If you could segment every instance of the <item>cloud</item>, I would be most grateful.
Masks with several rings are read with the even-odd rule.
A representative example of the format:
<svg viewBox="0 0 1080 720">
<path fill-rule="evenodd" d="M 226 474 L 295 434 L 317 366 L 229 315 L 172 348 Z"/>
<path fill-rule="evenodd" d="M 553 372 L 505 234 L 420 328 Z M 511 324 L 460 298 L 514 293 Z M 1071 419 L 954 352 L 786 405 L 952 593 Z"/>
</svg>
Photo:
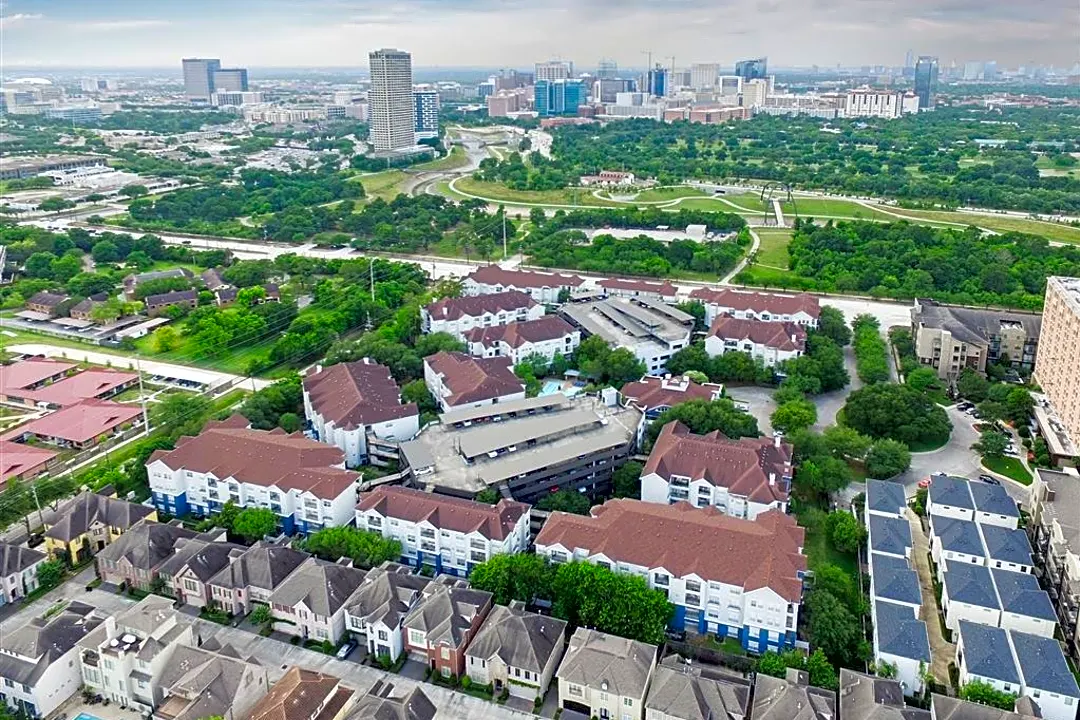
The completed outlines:
<svg viewBox="0 0 1080 720">
<path fill-rule="evenodd" d="M 103 21 L 78 22 L 72 24 L 73 29 L 90 32 L 111 32 L 137 30 L 166 26 L 170 25 L 169 21 L 157 19 L 135 19 L 131 20 Z"/>
<path fill-rule="evenodd" d="M 17 13 L 0 17 L 0 29 L 8 29 L 12 27 L 16 27 L 27 23 L 43 19 L 45 15 L 38 13 Z"/>
</svg>

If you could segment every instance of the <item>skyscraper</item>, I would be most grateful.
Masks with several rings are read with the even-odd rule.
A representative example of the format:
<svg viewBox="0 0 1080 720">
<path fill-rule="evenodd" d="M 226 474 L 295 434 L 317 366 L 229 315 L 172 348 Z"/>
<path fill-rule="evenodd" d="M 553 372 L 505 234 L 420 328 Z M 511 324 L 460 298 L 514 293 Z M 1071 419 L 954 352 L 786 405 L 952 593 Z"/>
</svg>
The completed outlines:
<svg viewBox="0 0 1080 720">
<path fill-rule="evenodd" d="M 616 61 L 609 59 L 601 59 L 598 64 L 598 68 L 596 74 L 596 78 L 603 79 L 618 78 L 618 67 Z"/>
<path fill-rule="evenodd" d="M 547 80 L 552 81 L 572 78 L 574 73 L 573 69 L 573 65 L 572 61 L 553 60 L 535 64 L 535 81 Z"/>
<path fill-rule="evenodd" d="M 223 68 L 212 73 L 213 87 L 213 91 L 221 91 L 244 92 L 248 91 L 248 79 L 247 70 L 243 68 Z"/>
<path fill-rule="evenodd" d="M 416 141 L 418 142 L 423 139 L 437 138 L 439 133 L 439 124 L 438 120 L 440 103 L 438 92 L 434 90 L 417 90 L 413 93 L 415 112 L 415 123 L 414 128 Z"/>
<path fill-rule="evenodd" d="M 415 130 L 415 104 L 412 85 L 411 55 L 404 51 L 393 49 L 380 49 L 369 53 L 371 85 L 368 95 L 370 106 L 370 138 L 376 152 L 386 152 L 416 145 Z"/>
<path fill-rule="evenodd" d="M 931 110 L 934 105 L 934 97 L 938 76 L 938 58 L 931 56 L 920 56 L 915 67 L 915 93 L 919 99 L 919 111 Z"/>
<path fill-rule="evenodd" d="M 220 59 L 188 58 L 182 59 L 185 94 L 189 100 L 201 100 L 208 101 L 215 88 L 214 83 L 214 74 L 221 69 Z"/>
<path fill-rule="evenodd" d="M 702 90 L 711 89 L 716 86 L 720 73 L 720 66 L 716 63 L 696 63 L 691 65 L 690 70 L 691 77 L 690 82 L 691 87 L 696 90 Z"/>
<path fill-rule="evenodd" d="M 665 97 L 668 89 L 668 71 L 662 66 L 658 64 L 652 69 L 648 70 L 644 79 L 644 91 L 656 97 Z"/>
<path fill-rule="evenodd" d="M 767 57 L 740 61 L 735 64 L 735 75 L 745 80 L 756 79 L 764 79 L 768 76 L 767 69 Z"/>
<path fill-rule="evenodd" d="M 578 107 L 586 100 L 586 89 L 582 80 L 568 79 L 558 80 L 539 80 L 535 83 L 534 90 L 535 109 L 540 116 L 569 115 L 576 114 Z"/>
</svg>

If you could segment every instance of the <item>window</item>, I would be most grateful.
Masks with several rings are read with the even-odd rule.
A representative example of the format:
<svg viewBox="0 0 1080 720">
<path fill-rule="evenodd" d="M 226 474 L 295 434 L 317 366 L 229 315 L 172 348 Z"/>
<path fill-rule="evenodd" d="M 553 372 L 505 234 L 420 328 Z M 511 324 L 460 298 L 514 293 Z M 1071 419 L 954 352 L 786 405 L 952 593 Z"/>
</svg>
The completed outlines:
<svg viewBox="0 0 1080 720">
<path fill-rule="evenodd" d="M 444 645 L 441 649 L 441 655 L 443 659 L 450 659 L 450 649 Z"/>
<path fill-rule="evenodd" d="M 420 631 L 410 629 L 408 632 L 408 636 L 409 644 L 416 646 L 425 647 L 426 645 L 426 639 L 424 633 Z"/>
<path fill-rule="evenodd" d="M 633 699 L 628 697 L 625 697 L 623 701 L 624 706 L 631 707 L 633 706 Z"/>
<path fill-rule="evenodd" d="M 378 639 L 384 641 L 388 640 L 388 633 L 384 630 L 379 630 L 378 633 Z"/>
</svg>

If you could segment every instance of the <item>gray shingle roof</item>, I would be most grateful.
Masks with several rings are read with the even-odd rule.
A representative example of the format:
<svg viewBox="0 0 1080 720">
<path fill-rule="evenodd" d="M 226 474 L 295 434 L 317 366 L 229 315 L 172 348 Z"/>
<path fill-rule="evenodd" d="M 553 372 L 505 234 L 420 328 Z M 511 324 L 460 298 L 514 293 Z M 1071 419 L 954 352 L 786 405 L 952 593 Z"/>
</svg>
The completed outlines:
<svg viewBox="0 0 1080 720">
<path fill-rule="evenodd" d="M 260 542 L 253 546 L 245 553 L 215 575 L 210 581 L 211 585 L 232 588 L 241 588 L 254 587 L 267 591 L 273 591 L 310 556 L 306 553 L 281 545 L 271 545 Z"/>
<path fill-rule="evenodd" d="M 976 510 L 983 512 L 1019 518 L 1019 512 L 1016 504 L 1002 486 L 979 482 L 971 482 L 969 488 Z"/>
<path fill-rule="evenodd" d="M 878 650 L 889 655 L 923 661 L 929 663 L 931 658 L 928 636 L 925 622 L 916 618 L 909 607 L 879 600 L 874 603 L 875 631 L 878 641 Z"/>
<path fill-rule="evenodd" d="M 79 537 L 96 524 L 127 530 L 140 520 L 154 512 L 154 508 L 141 505 L 87 491 L 82 493 L 56 510 L 45 514 L 44 523 L 47 528 L 45 535 L 49 537 L 67 542 Z"/>
<path fill-rule="evenodd" d="M 941 695 L 936 694 L 932 695 L 932 705 L 933 717 L 937 720 L 1028 720 L 1034 716 L 1020 714 Z"/>
<path fill-rule="evenodd" d="M 979 676 L 1019 685 L 1020 677 L 1013 659 L 1006 630 L 998 628 L 962 620 L 959 623 L 960 641 L 963 645 L 965 662 L 969 672 Z"/>
<path fill-rule="evenodd" d="M 974 509 L 974 504 L 968 487 L 971 482 L 966 479 L 939 474 L 933 476 L 928 491 L 929 503 L 968 509 Z"/>
<path fill-rule="evenodd" d="M 1019 667 L 1023 677 L 1025 686 L 1047 692 L 1054 692 L 1074 698 L 1080 698 L 1080 689 L 1075 678 L 1069 670 L 1060 645 L 1056 639 L 1015 631 L 1008 631 Z"/>
<path fill-rule="evenodd" d="M 135 569 L 151 570 L 172 556 L 177 540 L 197 537 L 198 533 L 179 526 L 142 520 L 98 553 L 99 562 L 116 564 L 123 559 L 130 563 Z"/>
<path fill-rule="evenodd" d="M 423 631 L 429 644 L 444 643 L 450 647 L 461 648 L 465 642 L 467 632 L 477 614 L 492 601 L 492 593 L 469 588 L 466 583 L 440 579 L 437 583 L 432 581 L 424 590 L 424 595 L 404 619 L 404 627 Z"/>
<path fill-rule="evenodd" d="M 993 525 L 979 525 L 987 555 L 991 560 L 1028 565 L 1032 564 L 1032 552 L 1030 543 L 1024 530 L 1016 528 L 1005 528 Z"/>
<path fill-rule="evenodd" d="M 916 571 L 909 567 L 907 560 L 878 553 L 870 553 L 870 570 L 873 580 L 874 590 L 877 598 L 912 604 L 921 604 L 921 591 Z"/>
<path fill-rule="evenodd" d="M 873 552 L 883 552 L 898 555 L 904 555 L 907 549 L 913 547 L 910 525 L 907 520 L 876 515 L 870 515 L 869 524 L 869 546 Z"/>
<path fill-rule="evenodd" d="M 229 564 L 231 559 L 237 557 L 248 549 L 244 546 L 226 542 L 213 542 L 195 538 L 187 540 L 177 540 L 175 547 L 175 553 L 158 568 L 159 574 L 169 578 L 174 577 L 183 570 L 188 569 L 202 582 L 206 582 Z"/>
<path fill-rule="evenodd" d="M 0 639 L 0 647 L 7 651 L 36 660 L 31 662 L 5 654 L 0 654 L 0 677 L 33 687 L 47 667 L 73 649 L 83 637 L 89 634 L 103 622 L 103 618 L 93 615 L 94 607 L 78 602 L 70 602 L 62 611 L 48 619 L 39 616 Z"/>
<path fill-rule="evenodd" d="M 904 486 L 897 482 L 869 479 L 867 483 L 866 498 L 866 509 L 893 514 L 903 515 L 906 504 Z"/>
<path fill-rule="evenodd" d="M 938 537 L 944 550 L 962 553 L 979 557 L 985 557 L 985 550 L 980 535 L 978 526 L 972 521 L 949 518 L 938 515 L 931 515 L 931 522 L 933 534 Z"/>
<path fill-rule="evenodd" d="M 925 710 L 905 707 L 903 688 L 898 681 L 863 674 L 843 667 L 840 671 L 839 710 L 839 720 L 930 720 L 930 713 Z"/>
<path fill-rule="evenodd" d="M 6 577 L 23 571 L 35 564 L 45 560 L 47 556 L 43 553 L 32 549 L 0 541 L 0 577 Z"/>
<path fill-rule="evenodd" d="M 639 698 L 643 697 L 657 651 L 656 646 L 603 633 L 585 628 L 578 628 L 571 638 L 569 647 L 556 673 L 556 677 L 571 683 L 595 689 L 606 687 L 610 694 Z"/>
<path fill-rule="evenodd" d="M 413 574 L 409 568 L 397 563 L 388 562 L 368 572 L 363 582 L 353 595 L 346 609 L 350 615 L 361 617 L 367 623 L 381 622 L 389 627 L 397 627 L 413 605 L 419 596 L 432 580 L 423 576 Z"/>
<path fill-rule="evenodd" d="M 554 651 L 562 649 L 567 622 L 561 620 L 525 611 L 516 607 L 494 606 L 469 645 L 465 655 L 486 660 L 498 655 L 510 668 L 519 668 L 541 674 Z"/>
<path fill-rule="evenodd" d="M 215 652 L 208 651 L 210 647 L 218 647 L 212 638 L 202 649 L 178 645 L 156 681 L 169 692 L 166 702 L 175 720 L 199 720 L 214 716 L 246 716 L 251 704 L 241 706 L 234 703 L 241 688 L 247 691 L 252 683 L 258 684 L 265 692 L 268 682 L 265 670 L 253 659 L 244 661 L 231 646 L 222 646 Z"/>
<path fill-rule="evenodd" d="M 379 680 L 372 688 L 345 716 L 345 720 L 433 720 L 437 713 L 437 709 L 419 686 L 407 693 L 394 693 L 394 683 Z"/>
<path fill-rule="evenodd" d="M 303 601 L 311 612 L 328 617 L 332 616 L 346 603 L 365 577 L 365 571 L 316 559 L 310 558 L 285 580 L 272 594 L 269 599 L 270 603 L 292 607 Z"/>
<path fill-rule="evenodd" d="M 669 656 L 656 668 L 645 703 L 646 711 L 653 710 L 666 716 L 683 720 L 739 720 L 746 717 L 750 691 L 749 683 L 738 677 L 725 676 L 698 665 L 688 665 L 678 656 Z"/>
<path fill-rule="evenodd" d="M 1031 574 L 992 568 L 991 573 L 994 585 L 1003 610 L 1010 612 L 1051 621 L 1057 620 L 1053 606 L 1046 591 L 1041 588 L 1037 579 Z"/>
<path fill-rule="evenodd" d="M 985 566 L 955 561 L 953 562 L 945 561 L 944 584 L 949 600 L 991 609 L 1000 610 L 1000 605 L 992 584 L 990 571 Z"/>
<path fill-rule="evenodd" d="M 753 708 L 751 715 L 752 720 L 833 720 L 836 716 L 836 695 L 831 691 L 809 686 L 804 682 L 796 684 L 787 679 L 777 678 L 758 673 L 755 679 Z"/>
</svg>

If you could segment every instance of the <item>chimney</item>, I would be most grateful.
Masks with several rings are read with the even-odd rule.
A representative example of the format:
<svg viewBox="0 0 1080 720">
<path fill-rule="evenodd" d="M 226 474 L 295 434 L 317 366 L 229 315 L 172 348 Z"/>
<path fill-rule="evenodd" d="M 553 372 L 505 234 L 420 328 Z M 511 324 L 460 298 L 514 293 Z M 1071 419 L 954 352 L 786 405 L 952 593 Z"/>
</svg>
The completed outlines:
<svg viewBox="0 0 1080 720">
<path fill-rule="evenodd" d="M 781 447 L 782 439 L 783 435 L 779 433 L 774 433 L 773 443 L 775 448 L 779 449 Z"/>
<path fill-rule="evenodd" d="M 776 475 L 774 472 L 770 472 L 769 475 L 769 485 L 771 486 L 775 486 L 776 482 Z"/>
</svg>

